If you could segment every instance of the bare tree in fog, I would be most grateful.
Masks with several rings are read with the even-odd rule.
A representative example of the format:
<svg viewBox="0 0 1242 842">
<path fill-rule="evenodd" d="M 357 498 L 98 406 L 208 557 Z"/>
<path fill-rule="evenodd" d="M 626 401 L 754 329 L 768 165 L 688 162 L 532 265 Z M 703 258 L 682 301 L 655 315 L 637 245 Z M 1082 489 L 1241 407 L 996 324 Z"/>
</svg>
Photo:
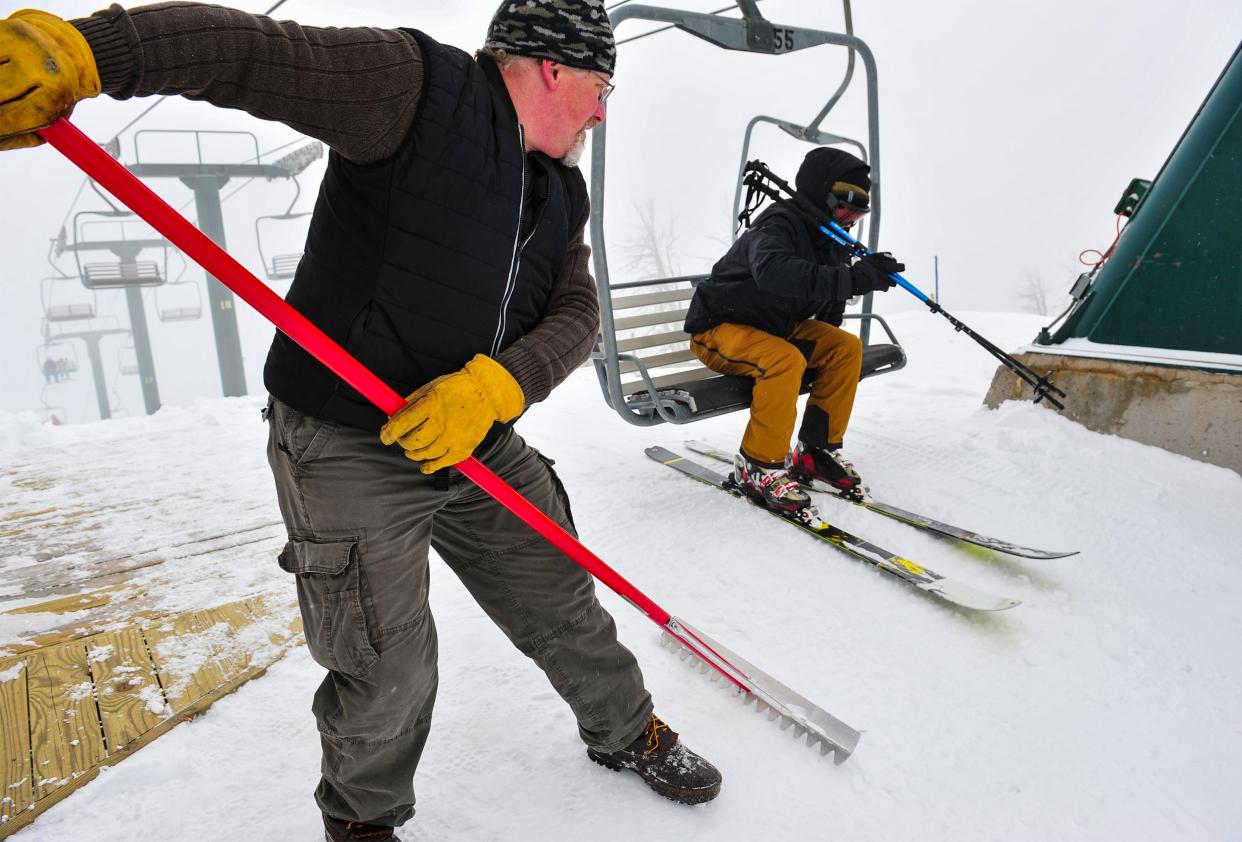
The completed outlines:
<svg viewBox="0 0 1242 842">
<path fill-rule="evenodd" d="M 1017 297 L 1020 304 L 1025 310 L 1042 315 L 1048 315 L 1048 295 L 1040 274 L 1036 272 L 1027 271 L 1024 283 Z"/>
<path fill-rule="evenodd" d="M 643 280 L 672 277 L 678 272 L 675 256 L 676 236 L 672 220 L 661 226 L 653 199 L 642 205 L 635 204 L 634 209 L 638 219 L 634 235 L 621 243 L 621 252 L 625 257 L 622 269 L 628 280 Z"/>
</svg>

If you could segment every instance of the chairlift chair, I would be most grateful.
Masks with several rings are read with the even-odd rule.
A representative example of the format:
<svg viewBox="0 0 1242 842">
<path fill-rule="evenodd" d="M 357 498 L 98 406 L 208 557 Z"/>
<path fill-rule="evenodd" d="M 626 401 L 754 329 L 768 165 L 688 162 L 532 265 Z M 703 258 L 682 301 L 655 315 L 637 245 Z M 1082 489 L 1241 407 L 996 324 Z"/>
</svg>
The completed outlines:
<svg viewBox="0 0 1242 842">
<path fill-rule="evenodd" d="M 190 281 L 173 281 L 155 288 L 155 305 L 158 318 L 164 322 L 176 322 L 200 319 L 202 314 L 202 293 L 197 283 Z"/>
<path fill-rule="evenodd" d="M 750 377 L 720 374 L 702 365 L 690 350 L 690 336 L 682 329 L 695 286 L 709 276 L 695 275 L 613 285 L 609 304 L 617 381 L 610 380 L 609 358 L 599 346 L 591 356 L 607 403 L 625 419 L 641 427 L 662 422 L 685 423 L 749 407 L 754 383 Z M 887 335 L 888 343 L 869 343 L 864 347 L 861 380 L 895 370 L 905 365 L 905 355 L 885 319 L 875 313 L 847 313 L 844 318 L 877 322 Z M 801 391 L 810 390 L 809 372 Z"/>
<path fill-rule="evenodd" d="M 57 341 L 49 336 L 45 342 L 36 348 L 36 358 L 39 372 L 46 375 L 48 371 L 47 366 L 50 360 L 57 367 L 56 371 L 51 373 L 59 374 L 61 365 L 66 378 L 79 370 L 79 360 L 75 344 L 71 342 Z M 61 382 L 59 376 L 55 382 Z"/>
<path fill-rule="evenodd" d="M 165 283 L 167 275 L 168 243 L 161 237 L 129 237 L 126 223 L 143 224 L 132 213 L 121 211 L 103 211 L 91 210 L 78 212 L 74 218 L 74 243 L 65 249 L 73 251 L 82 284 L 89 289 L 107 289 L 156 286 Z M 85 251 L 109 251 L 119 258 L 116 262 L 97 262 L 83 263 L 81 255 Z M 113 239 L 86 236 L 88 229 L 100 225 L 115 225 L 118 236 Z M 162 250 L 162 261 L 138 261 L 139 254 L 150 247 Z M 84 217 L 106 217 L 103 219 L 81 219 Z"/>
<path fill-rule="evenodd" d="M 290 204 L 284 213 L 258 216 L 255 220 L 255 235 L 261 263 L 268 279 L 275 281 L 288 280 L 294 277 L 304 252 L 281 253 L 273 255 L 269 262 L 263 246 L 265 236 L 263 232 L 264 224 L 267 222 L 268 238 L 274 228 L 286 228 L 290 226 L 273 226 L 276 221 L 286 222 L 310 216 L 310 212 L 292 212 L 299 198 L 301 188 L 300 183 L 294 177 L 295 194 Z"/>
<path fill-rule="evenodd" d="M 752 378 L 720 374 L 702 365 L 689 349 L 690 336 L 681 330 L 694 287 L 708 276 L 696 275 L 612 284 L 609 274 L 603 226 L 605 155 L 607 123 L 601 123 L 593 130 L 590 196 L 593 256 L 600 301 L 601 333 L 592 358 L 606 403 L 629 423 L 643 427 L 665 422 L 681 424 L 749 407 L 753 385 Z M 609 14 L 614 30 L 627 18 L 665 23 L 724 49 L 776 55 L 828 44 L 850 48 L 861 57 L 867 81 L 868 144 L 819 131 L 818 126 L 848 83 L 849 77 L 809 127 L 760 115 L 749 123 L 743 144 L 743 164 L 749 151 L 752 130 L 760 121 L 773 123 L 797 139 L 817 145 L 853 144 L 872 167 L 870 246 L 878 242 L 880 199 L 878 108 L 875 61 L 866 43 L 851 35 L 774 24 L 763 19 L 754 0 L 737 0 L 743 19 L 650 6 L 628 5 Z M 846 314 L 845 318 L 861 320 L 860 335 L 865 345 L 861 379 L 903 368 L 906 355 L 884 319 L 870 310 L 868 297 L 861 313 Z M 888 343 L 869 343 L 869 327 L 874 320 L 887 333 Z"/>
<path fill-rule="evenodd" d="M 44 278 L 40 282 L 41 300 L 45 319 L 50 322 L 59 322 L 90 319 L 94 318 L 97 312 L 97 303 L 94 291 L 83 287 L 78 278 L 65 276 Z"/>
<path fill-rule="evenodd" d="M 35 410 L 40 422 L 55 425 L 63 424 L 68 422 L 67 412 L 64 406 L 51 403 L 49 399 L 51 393 L 49 385 L 45 385 L 41 388 L 39 397 L 40 405 Z"/>
<path fill-rule="evenodd" d="M 63 406 L 48 406 L 47 405 L 36 408 L 36 413 L 41 423 L 57 426 L 65 424 L 68 422 L 66 410 Z"/>
<path fill-rule="evenodd" d="M 140 373 L 136 351 L 133 346 L 123 346 L 118 349 L 118 370 L 120 375 L 125 376 L 136 375 Z"/>
</svg>

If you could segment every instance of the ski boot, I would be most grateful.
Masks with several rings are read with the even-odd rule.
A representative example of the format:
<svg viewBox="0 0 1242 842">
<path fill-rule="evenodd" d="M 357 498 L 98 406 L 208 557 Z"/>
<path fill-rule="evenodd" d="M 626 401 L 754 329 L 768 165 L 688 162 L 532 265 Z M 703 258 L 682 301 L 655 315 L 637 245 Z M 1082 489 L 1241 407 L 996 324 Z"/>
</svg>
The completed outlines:
<svg viewBox="0 0 1242 842">
<path fill-rule="evenodd" d="M 795 514 L 811 505 L 810 497 L 789 474 L 785 467 L 768 467 L 753 461 L 740 452 L 734 458 L 734 470 L 731 477 L 734 483 L 742 492 L 767 508 L 783 514 Z"/>
<path fill-rule="evenodd" d="M 686 747 L 679 739 L 678 735 L 653 713 L 643 731 L 631 744 L 614 752 L 606 753 L 588 747 L 587 753 L 591 760 L 615 771 L 627 769 L 635 771 L 652 790 L 669 799 L 683 804 L 698 804 L 713 800 L 719 793 L 722 779 L 718 769 Z"/>
<path fill-rule="evenodd" d="M 843 457 L 839 448 L 830 449 L 810 446 L 800 441 L 788 457 L 787 465 L 790 476 L 807 486 L 817 481 L 832 492 L 855 501 L 864 502 L 869 499 L 869 492 L 852 463 Z"/>
</svg>

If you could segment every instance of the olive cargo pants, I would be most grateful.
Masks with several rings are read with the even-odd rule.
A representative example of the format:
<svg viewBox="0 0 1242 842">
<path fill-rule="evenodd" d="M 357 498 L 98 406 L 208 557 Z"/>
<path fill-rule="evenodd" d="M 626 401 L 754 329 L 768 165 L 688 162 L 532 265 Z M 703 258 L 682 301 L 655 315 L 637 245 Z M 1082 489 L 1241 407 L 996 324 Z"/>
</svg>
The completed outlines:
<svg viewBox="0 0 1242 842">
<path fill-rule="evenodd" d="M 800 322 L 788 338 L 782 338 L 753 327 L 727 322 L 692 337 L 691 350 L 705 366 L 722 373 L 752 377 L 755 381 L 748 424 L 740 447 L 745 455 L 755 461 L 771 464 L 784 463 L 797 417 L 797 401 L 805 370 L 814 372 L 799 439 L 816 447 L 841 444 L 850 418 L 862 366 L 862 343 L 856 335 L 824 322 L 809 320 Z"/>
<path fill-rule="evenodd" d="M 309 417 L 274 399 L 269 405 L 268 454 L 289 539 L 278 561 L 295 578 L 307 642 L 314 660 L 329 670 L 311 704 L 321 737 L 323 774 L 315 796 L 322 811 L 334 818 L 397 826 L 414 814 L 413 776 L 427 739 L 437 687 L 437 638 L 428 606 L 428 550 L 433 547 L 485 611 L 521 652 L 536 662 L 573 711 L 586 745 L 613 752 L 638 737 L 653 709 L 634 656 L 617 641 L 614 621 L 596 600 L 592 576 L 455 470 L 446 484 L 422 473 L 397 447 L 386 447 L 371 433 Z M 478 457 L 541 510 L 573 533 L 565 492 L 547 460 L 508 429 Z"/>
</svg>

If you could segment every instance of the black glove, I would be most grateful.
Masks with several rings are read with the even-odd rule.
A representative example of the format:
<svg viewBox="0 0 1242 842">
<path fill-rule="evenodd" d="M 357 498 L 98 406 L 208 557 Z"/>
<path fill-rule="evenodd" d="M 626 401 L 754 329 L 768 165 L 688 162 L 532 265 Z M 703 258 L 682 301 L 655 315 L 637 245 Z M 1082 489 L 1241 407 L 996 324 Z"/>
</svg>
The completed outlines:
<svg viewBox="0 0 1242 842">
<path fill-rule="evenodd" d="M 858 296 L 873 292 L 884 292 L 897 284 L 888 276 L 905 271 L 905 265 L 899 262 L 889 252 L 875 252 L 865 256 L 850 268 L 853 295 Z"/>
</svg>

